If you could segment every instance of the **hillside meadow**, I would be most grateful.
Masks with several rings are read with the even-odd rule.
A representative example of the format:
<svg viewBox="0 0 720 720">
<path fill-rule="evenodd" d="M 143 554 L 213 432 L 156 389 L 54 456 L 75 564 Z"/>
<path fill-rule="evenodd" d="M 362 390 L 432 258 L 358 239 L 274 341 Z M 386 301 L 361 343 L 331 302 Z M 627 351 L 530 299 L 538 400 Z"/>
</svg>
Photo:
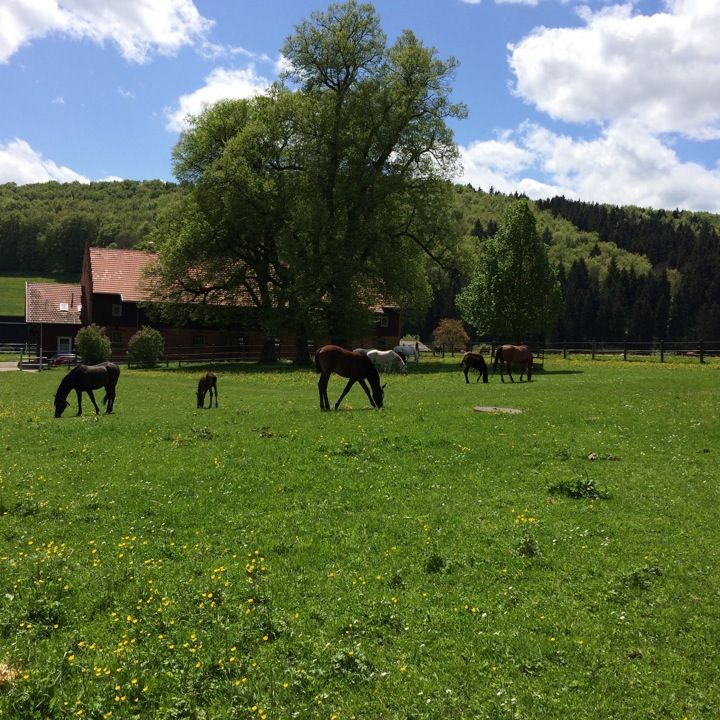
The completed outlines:
<svg viewBox="0 0 720 720">
<path fill-rule="evenodd" d="M 196 410 L 194 392 L 201 369 L 122 370 L 114 414 L 95 416 L 85 399 L 83 417 L 74 417 L 75 397 L 63 418 L 53 419 L 52 397 L 65 369 L 0 375 L 0 718 L 229 718 L 349 720 L 353 718 L 695 719 L 720 717 L 718 470 L 720 365 L 548 359 L 531 383 L 465 384 L 456 356 L 387 377 L 386 409 L 373 411 L 359 387 L 352 390 L 338 412 L 320 413 L 316 374 L 306 369 L 217 366 L 220 408 Z M 473 412 L 477 405 L 517 408 L 520 414 Z M 333 403 L 344 382 L 333 376 L 328 391 Z"/>
</svg>

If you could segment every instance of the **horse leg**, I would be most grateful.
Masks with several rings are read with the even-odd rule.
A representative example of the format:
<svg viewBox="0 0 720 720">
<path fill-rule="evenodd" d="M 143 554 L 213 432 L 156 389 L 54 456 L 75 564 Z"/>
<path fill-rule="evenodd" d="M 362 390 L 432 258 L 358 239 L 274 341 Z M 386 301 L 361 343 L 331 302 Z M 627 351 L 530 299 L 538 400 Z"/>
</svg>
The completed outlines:
<svg viewBox="0 0 720 720">
<path fill-rule="evenodd" d="M 82 415 L 82 391 L 78 389 L 76 390 L 78 405 L 78 410 L 77 414 L 78 416 Z"/>
<path fill-rule="evenodd" d="M 512 364 L 513 363 L 509 362 L 507 364 L 507 371 L 510 378 L 511 382 L 515 382 L 511 372 L 512 370 Z"/>
<path fill-rule="evenodd" d="M 375 408 L 376 406 L 371 393 L 364 379 L 360 378 L 358 381 L 361 386 L 365 392 L 370 402 L 372 407 Z"/>
<path fill-rule="evenodd" d="M 96 414 L 99 414 L 100 412 L 99 408 L 95 399 L 94 396 L 92 389 L 88 389 L 87 392 L 89 397 L 92 402 L 94 407 L 95 407 Z"/>
<path fill-rule="evenodd" d="M 342 393 L 335 404 L 335 410 L 337 410 L 342 400 L 347 394 L 353 385 L 357 381 L 351 378 L 346 385 Z"/>
<path fill-rule="evenodd" d="M 112 388 L 107 390 L 107 394 L 106 397 L 107 401 L 106 414 L 111 414 L 113 410 L 115 397 L 115 392 L 114 388 Z"/>
<path fill-rule="evenodd" d="M 467 364 L 463 366 L 463 372 L 465 377 L 466 383 L 467 384 L 469 384 L 468 374 L 469 368 Z"/>
<path fill-rule="evenodd" d="M 329 379 L 329 374 L 322 373 L 320 377 L 318 384 L 319 393 L 320 401 L 320 410 L 329 410 L 329 400 L 327 394 L 327 387 Z"/>
<path fill-rule="evenodd" d="M 504 373 L 503 368 L 504 370 L 505 361 L 503 360 L 501 360 L 499 364 L 501 375 L 501 382 L 504 383 Z"/>
<path fill-rule="evenodd" d="M 216 384 L 213 389 L 214 389 L 215 399 L 215 406 L 217 409 L 218 405 L 218 392 Z"/>
</svg>

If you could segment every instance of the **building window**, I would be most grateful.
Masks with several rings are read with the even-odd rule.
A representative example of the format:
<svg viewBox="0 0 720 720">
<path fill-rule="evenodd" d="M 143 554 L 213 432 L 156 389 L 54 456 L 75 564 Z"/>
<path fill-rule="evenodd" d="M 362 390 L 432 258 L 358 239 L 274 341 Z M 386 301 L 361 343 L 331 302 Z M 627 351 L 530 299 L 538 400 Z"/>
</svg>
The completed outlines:
<svg viewBox="0 0 720 720">
<path fill-rule="evenodd" d="M 193 346 L 203 346 L 205 345 L 205 341 L 204 336 L 203 334 L 194 334 L 193 337 L 192 342 Z"/>
<path fill-rule="evenodd" d="M 67 303 L 61 303 L 63 302 L 59 303 L 59 310 L 62 312 L 68 312 L 69 310 L 69 304 Z"/>
<path fill-rule="evenodd" d="M 389 320 L 388 316 L 384 315 L 379 317 L 379 326 L 383 328 L 387 328 L 389 325 Z"/>
<path fill-rule="evenodd" d="M 110 330 L 109 334 L 109 338 L 112 346 L 118 346 L 122 345 L 122 341 L 123 339 L 121 331 L 117 330 Z"/>
<path fill-rule="evenodd" d="M 121 317 L 122 315 L 122 304 L 117 303 L 113 303 L 112 306 L 112 317 Z"/>
</svg>

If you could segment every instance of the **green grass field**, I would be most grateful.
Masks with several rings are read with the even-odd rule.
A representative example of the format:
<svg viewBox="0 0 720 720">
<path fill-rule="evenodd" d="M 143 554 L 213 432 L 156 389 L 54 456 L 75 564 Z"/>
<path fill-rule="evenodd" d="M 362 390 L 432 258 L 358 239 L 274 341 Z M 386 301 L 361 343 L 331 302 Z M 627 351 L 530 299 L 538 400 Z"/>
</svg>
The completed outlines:
<svg viewBox="0 0 720 720">
<path fill-rule="evenodd" d="M 79 275 L 71 275 L 61 274 L 46 276 L 31 276 L 9 273 L 0 273 L 0 315 L 8 315 L 25 316 L 25 283 L 30 282 L 71 283 L 79 283 Z"/>
<path fill-rule="evenodd" d="M 373 412 L 360 388 L 353 389 L 338 412 L 320 413 L 314 372 L 218 367 L 220 408 L 196 410 L 194 392 L 200 370 L 122 370 L 114 415 L 74 415 L 75 399 L 63 419 L 53 419 L 52 396 L 65 370 L 0 375 L 0 718 L 268 718 L 352 718 L 695 719 L 720 717 L 720 596 L 718 505 L 720 365 L 552 361 L 529 383 L 465 384 L 455 358 L 387 378 L 386 409 Z M 473 412 L 476 405 L 519 408 L 521 415 Z M 333 403 L 345 382 L 333 376 L 328 393 Z"/>
</svg>

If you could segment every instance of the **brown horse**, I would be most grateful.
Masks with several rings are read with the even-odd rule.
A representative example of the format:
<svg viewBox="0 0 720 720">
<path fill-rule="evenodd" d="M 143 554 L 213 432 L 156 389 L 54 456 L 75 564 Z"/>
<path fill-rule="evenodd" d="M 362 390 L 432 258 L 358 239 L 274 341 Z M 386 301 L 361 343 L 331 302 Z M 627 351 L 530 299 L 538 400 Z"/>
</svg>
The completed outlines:
<svg viewBox="0 0 720 720">
<path fill-rule="evenodd" d="M 334 372 L 349 380 L 335 405 L 336 410 L 355 382 L 359 383 L 368 397 L 372 406 L 379 409 L 383 407 L 384 387 L 380 385 L 380 376 L 372 361 L 365 355 L 345 349 L 336 345 L 325 345 L 315 354 L 315 363 L 316 371 L 321 375 L 318 384 L 321 410 L 329 410 L 330 406 L 327 391 L 330 374 Z"/>
<path fill-rule="evenodd" d="M 204 408 L 204 401 L 208 390 L 210 394 L 210 402 L 209 407 L 212 408 L 213 394 L 214 391 L 215 403 L 215 407 L 218 408 L 217 381 L 217 376 L 212 372 L 208 372 L 199 380 L 197 391 L 197 408 Z"/>
<path fill-rule="evenodd" d="M 469 383 L 468 375 L 469 369 L 475 369 L 479 371 L 479 374 L 476 382 L 478 382 L 482 376 L 483 383 L 488 383 L 488 370 L 487 365 L 481 353 L 467 352 L 463 355 L 463 357 L 460 364 L 463 369 L 466 383 Z"/>
<path fill-rule="evenodd" d="M 106 392 L 102 402 L 107 406 L 106 413 L 112 413 L 116 394 L 115 390 L 120 372 L 119 367 L 111 362 L 105 362 L 98 365 L 90 366 L 81 364 L 69 371 L 62 380 L 56 392 L 54 401 L 55 407 L 55 417 L 59 418 L 70 403 L 66 400 L 68 395 L 73 389 L 77 392 L 78 410 L 77 415 L 82 415 L 81 393 L 86 391 L 95 408 L 96 414 L 100 412 L 94 397 L 93 390 L 104 388 Z"/>
<path fill-rule="evenodd" d="M 515 382 L 511 372 L 511 365 L 514 364 L 522 368 L 520 376 L 520 382 L 523 374 L 527 374 L 527 381 L 531 380 L 533 364 L 533 356 L 531 351 L 527 345 L 502 345 L 497 350 L 495 354 L 495 359 L 493 367 L 493 373 L 497 370 L 498 364 L 500 362 L 501 380 L 504 384 L 504 379 L 503 368 L 506 368 L 511 382 Z"/>
</svg>

